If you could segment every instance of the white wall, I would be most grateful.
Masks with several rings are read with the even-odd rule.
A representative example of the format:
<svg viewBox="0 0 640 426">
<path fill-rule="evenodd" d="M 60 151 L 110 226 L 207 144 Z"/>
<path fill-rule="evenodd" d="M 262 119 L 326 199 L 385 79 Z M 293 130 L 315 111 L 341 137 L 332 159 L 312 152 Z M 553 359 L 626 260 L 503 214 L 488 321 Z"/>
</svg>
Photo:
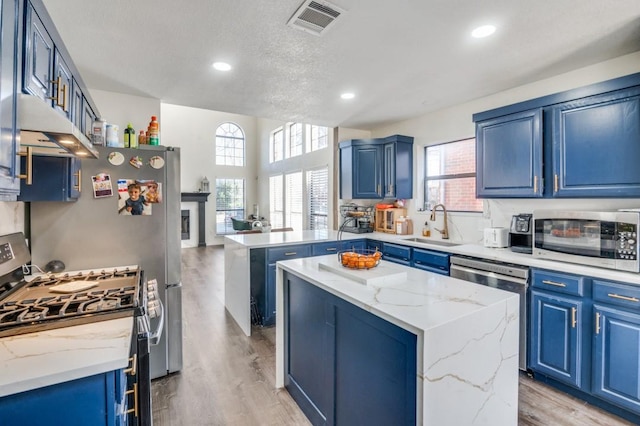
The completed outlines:
<svg viewBox="0 0 640 426">
<path fill-rule="evenodd" d="M 211 194 L 206 205 L 206 245 L 224 244 L 223 237 L 217 236 L 215 231 L 215 178 L 245 178 L 246 214 L 251 214 L 253 204 L 257 202 L 258 157 L 256 118 L 248 116 L 227 113 L 163 103 L 162 105 L 161 138 L 162 144 L 181 147 L 181 187 L 183 192 L 197 192 L 202 179 L 206 176 L 210 183 Z M 215 164 L 215 134 L 217 127 L 226 122 L 236 123 L 243 131 L 245 136 L 245 167 L 219 166 Z M 190 210 L 192 239 L 183 242 L 183 247 L 197 246 L 197 212 L 195 203 L 183 203 L 181 208 Z"/>
<path fill-rule="evenodd" d="M 475 136 L 475 127 L 471 116 L 476 113 L 618 77 L 640 72 L 640 51 L 608 61 L 519 87 L 401 122 L 375 128 L 372 132 L 372 137 L 383 137 L 395 134 L 402 134 L 414 137 L 414 199 L 408 203 L 408 213 L 414 220 L 414 233 L 419 234 L 423 223 L 428 219 L 428 213 L 417 211 L 422 204 L 423 182 L 423 151 L 425 146 L 433 144 L 463 139 Z M 482 228 L 489 226 L 509 226 L 511 214 L 531 212 L 535 209 L 557 208 L 586 209 L 613 209 L 633 206 L 640 207 L 640 199 L 503 199 L 501 200 L 485 200 L 483 214 L 458 213 L 451 214 L 449 223 L 451 239 L 469 242 L 480 242 L 482 238 Z M 441 213 L 438 213 L 438 224 L 441 224 Z M 438 232 L 432 234 L 438 237 Z"/>
<path fill-rule="evenodd" d="M 109 124 L 115 124 L 119 126 L 119 140 L 123 142 L 124 130 L 129 122 L 138 134 L 141 129 L 146 131 L 153 115 L 157 116 L 162 126 L 161 108 L 160 107 L 161 103 L 159 99 L 128 95 L 98 90 L 90 90 L 90 94 L 96 104 L 102 118 Z M 166 145 L 161 139 L 160 143 Z"/>
<path fill-rule="evenodd" d="M 24 209 L 24 203 L 20 202 L 0 202 L 0 235 L 10 234 L 16 232 L 25 232 Z"/>
</svg>

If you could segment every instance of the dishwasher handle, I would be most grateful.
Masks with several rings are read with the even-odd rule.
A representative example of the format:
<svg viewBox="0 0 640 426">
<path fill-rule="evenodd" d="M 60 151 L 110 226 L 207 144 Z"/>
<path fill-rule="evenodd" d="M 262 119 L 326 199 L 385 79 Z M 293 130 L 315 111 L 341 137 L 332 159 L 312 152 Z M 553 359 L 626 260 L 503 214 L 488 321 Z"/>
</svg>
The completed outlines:
<svg viewBox="0 0 640 426">
<path fill-rule="evenodd" d="M 451 264 L 450 269 L 450 276 L 452 277 L 482 284 L 483 283 L 467 277 L 479 276 L 496 279 L 502 281 L 506 281 L 527 287 L 527 279 L 523 279 L 518 277 L 509 276 L 492 272 L 471 268 L 464 267 L 459 265 Z M 461 274 L 456 273 L 461 271 Z"/>
</svg>

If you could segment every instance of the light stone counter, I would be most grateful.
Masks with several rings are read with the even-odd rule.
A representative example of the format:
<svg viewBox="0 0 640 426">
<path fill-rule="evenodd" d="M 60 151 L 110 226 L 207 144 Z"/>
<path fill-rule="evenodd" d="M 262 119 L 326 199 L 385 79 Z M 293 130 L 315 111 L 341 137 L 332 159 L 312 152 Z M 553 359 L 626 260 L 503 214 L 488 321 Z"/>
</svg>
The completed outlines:
<svg viewBox="0 0 640 426">
<path fill-rule="evenodd" d="M 416 269 L 397 265 L 406 271 L 407 280 L 365 285 L 338 274 L 319 268 L 319 262 L 335 261 L 335 256 L 321 256 L 277 262 L 277 312 L 284 312 L 283 287 L 282 279 L 284 269 L 337 296 L 417 335 L 417 423 L 429 425 L 516 425 L 518 410 L 518 371 L 519 295 Z M 276 387 L 284 387 L 284 315 L 277 315 L 276 320 Z"/>
<path fill-rule="evenodd" d="M 116 319 L 1 338 L 0 343 L 0 397 L 123 368 L 128 367 L 133 323 L 133 317 Z"/>
</svg>

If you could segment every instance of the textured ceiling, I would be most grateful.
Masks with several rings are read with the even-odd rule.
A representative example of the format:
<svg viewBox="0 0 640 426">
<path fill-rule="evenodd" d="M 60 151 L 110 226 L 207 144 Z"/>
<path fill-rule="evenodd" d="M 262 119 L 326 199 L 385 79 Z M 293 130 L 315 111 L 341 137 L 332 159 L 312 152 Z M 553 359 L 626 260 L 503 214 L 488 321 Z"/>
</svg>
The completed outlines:
<svg viewBox="0 0 640 426">
<path fill-rule="evenodd" d="M 303 0 L 196 0 L 186 1 L 164 0 L 43 0 L 86 84 L 91 88 L 156 98 L 169 103 L 273 119 L 365 129 L 419 115 L 640 50 L 640 0 L 545 0 L 525 1 L 503 0 L 336 0 L 331 2 L 346 11 L 321 37 L 288 27 L 286 23 Z M 468 37 L 473 27 L 490 22 L 499 28 L 493 37 L 477 40 Z M 222 74 L 210 68 L 215 60 L 230 62 L 235 70 Z M 343 91 L 354 91 L 356 98 L 347 102 L 339 98 Z"/>
</svg>

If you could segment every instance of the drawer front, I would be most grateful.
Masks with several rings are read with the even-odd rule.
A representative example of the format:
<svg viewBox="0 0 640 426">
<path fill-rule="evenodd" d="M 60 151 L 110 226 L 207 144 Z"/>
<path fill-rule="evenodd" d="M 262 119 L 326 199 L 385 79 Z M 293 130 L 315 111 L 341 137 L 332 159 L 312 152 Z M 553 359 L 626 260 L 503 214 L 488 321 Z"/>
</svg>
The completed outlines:
<svg viewBox="0 0 640 426">
<path fill-rule="evenodd" d="M 335 254 L 345 249 L 345 245 L 343 241 L 331 241 L 333 242 L 316 243 L 311 246 L 311 255 L 314 256 L 326 255 Z"/>
<path fill-rule="evenodd" d="M 444 253 L 428 250 L 418 249 L 413 248 L 413 261 L 416 266 L 423 265 L 435 267 L 444 270 L 449 270 L 449 262 L 450 254 Z"/>
<path fill-rule="evenodd" d="M 640 286 L 616 282 L 593 279 L 593 297 L 594 301 L 602 302 L 607 304 L 619 306 L 636 311 L 640 311 Z"/>
<path fill-rule="evenodd" d="M 411 248 L 409 247 L 397 245 L 396 244 L 384 243 L 383 248 L 383 255 L 400 259 L 407 261 L 410 261 L 411 257 Z"/>
<path fill-rule="evenodd" d="M 577 275 L 565 274 L 543 270 L 533 269 L 532 272 L 532 286 L 540 289 L 579 296 L 583 296 L 584 294 L 585 286 L 588 279 Z"/>
<path fill-rule="evenodd" d="M 292 246 L 287 246 L 268 249 L 267 258 L 268 263 L 274 263 L 278 261 L 283 260 L 295 258 L 308 257 L 310 253 L 309 245 L 290 245 Z"/>
</svg>

